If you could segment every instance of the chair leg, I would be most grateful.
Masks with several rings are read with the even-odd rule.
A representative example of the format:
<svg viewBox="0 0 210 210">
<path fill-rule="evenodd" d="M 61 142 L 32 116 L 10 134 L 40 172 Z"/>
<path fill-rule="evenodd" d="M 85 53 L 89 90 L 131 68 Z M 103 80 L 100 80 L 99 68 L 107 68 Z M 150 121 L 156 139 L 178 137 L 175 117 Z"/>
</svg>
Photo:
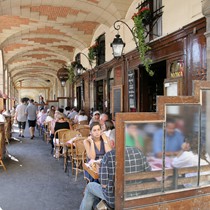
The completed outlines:
<svg viewBox="0 0 210 210">
<path fill-rule="evenodd" d="M 5 172 L 6 170 L 6 168 L 2 160 L 0 160 L 0 166 L 2 166 L 4 170 Z"/>
<path fill-rule="evenodd" d="M 78 172 L 79 168 L 78 169 L 79 165 L 78 160 L 76 162 L 76 168 L 75 181 L 77 181 Z"/>
<path fill-rule="evenodd" d="M 70 156 L 68 154 L 68 150 L 67 148 L 64 154 L 64 171 L 66 174 L 68 166 L 70 164 L 68 164 L 70 161 Z"/>
<path fill-rule="evenodd" d="M 74 175 L 74 161 L 75 161 L 72 156 L 72 165 L 71 163 L 72 167 L 72 175 Z"/>
</svg>

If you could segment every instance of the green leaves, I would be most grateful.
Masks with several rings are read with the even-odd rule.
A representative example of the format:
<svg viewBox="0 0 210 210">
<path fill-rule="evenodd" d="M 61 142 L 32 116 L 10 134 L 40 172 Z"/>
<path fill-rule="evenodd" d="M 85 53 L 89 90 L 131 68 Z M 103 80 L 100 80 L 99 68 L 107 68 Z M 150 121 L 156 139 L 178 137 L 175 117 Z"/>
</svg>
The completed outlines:
<svg viewBox="0 0 210 210">
<path fill-rule="evenodd" d="M 70 84 L 73 84 L 74 83 L 76 78 L 75 74 L 74 70 L 75 72 L 75 67 L 72 65 L 68 66 L 67 65 L 68 73 L 68 80 Z"/>
<path fill-rule="evenodd" d="M 146 53 L 151 49 L 146 43 L 145 40 L 145 27 L 143 21 L 145 18 L 146 12 L 143 16 L 142 12 L 141 15 L 137 15 L 133 16 L 134 26 L 134 38 L 136 39 L 136 43 L 139 45 L 137 47 L 139 52 L 140 58 L 141 61 L 146 70 L 150 76 L 153 76 L 154 74 L 153 70 L 150 69 L 152 63 L 152 59 L 146 57 Z M 148 14 L 148 11 L 144 11 L 147 12 Z"/>
<path fill-rule="evenodd" d="M 93 48 L 89 48 L 88 57 L 92 64 L 93 60 L 95 60 L 96 52 L 95 54 L 95 49 Z"/>
<path fill-rule="evenodd" d="M 94 63 L 92 62 L 96 59 L 96 55 L 98 50 L 99 45 L 97 41 L 96 40 L 95 44 L 94 44 L 90 47 L 89 47 L 88 51 L 89 49 L 88 56 L 88 57 L 91 63 Z"/>
</svg>

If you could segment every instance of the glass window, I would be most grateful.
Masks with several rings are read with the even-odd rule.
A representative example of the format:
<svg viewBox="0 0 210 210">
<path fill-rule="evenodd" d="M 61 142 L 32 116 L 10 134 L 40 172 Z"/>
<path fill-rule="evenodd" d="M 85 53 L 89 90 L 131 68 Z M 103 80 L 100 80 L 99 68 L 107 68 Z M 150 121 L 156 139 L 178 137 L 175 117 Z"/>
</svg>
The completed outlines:
<svg viewBox="0 0 210 210">
<path fill-rule="evenodd" d="M 124 193 L 125 199 L 133 199 L 139 196 L 154 193 L 161 192 L 162 190 L 163 165 L 163 161 L 162 157 L 156 157 L 154 152 L 154 144 L 153 140 L 157 132 L 162 141 L 164 135 L 163 128 L 163 123 L 158 122 L 156 123 L 126 123 L 125 130 L 125 187 Z M 146 174 L 150 171 L 158 172 L 156 174 L 156 176 L 153 174 Z"/>
<path fill-rule="evenodd" d="M 152 31 L 153 29 L 153 39 L 157 37 L 162 36 L 162 16 L 160 15 L 161 16 L 154 21 L 154 25 Z M 153 0 L 153 10 L 154 14 L 153 17 L 158 16 L 158 14 L 160 14 L 162 10 L 159 9 L 162 7 L 162 0 Z"/>
<path fill-rule="evenodd" d="M 200 141 L 198 131 L 195 127 L 199 126 L 199 121 L 197 116 L 199 116 L 201 107 L 200 105 L 188 104 L 183 105 L 166 105 L 166 114 L 165 135 L 164 142 L 165 160 L 170 159 L 171 168 L 174 169 L 172 177 L 165 177 L 166 181 L 167 180 L 171 179 L 173 184 L 169 188 L 165 188 L 165 191 L 169 190 L 180 189 L 188 188 L 197 186 L 198 168 L 199 164 L 198 162 L 199 158 L 198 147 Z M 187 168 L 195 167 L 191 170 Z"/>
<path fill-rule="evenodd" d="M 100 36 L 99 36 L 97 40 L 98 46 L 96 60 L 97 65 L 100 65 L 104 63 L 105 61 L 105 34 L 104 34 Z"/>
<path fill-rule="evenodd" d="M 143 10 L 144 10 L 145 7 L 148 7 L 150 10 L 150 14 L 145 20 L 145 24 L 147 32 L 147 35 L 149 35 L 149 40 L 155 39 L 157 37 L 162 36 L 162 13 L 163 15 L 162 8 L 163 8 L 162 4 L 162 0 L 145 0 L 139 5 L 138 9 Z"/>
<path fill-rule="evenodd" d="M 204 172 L 205 169 L 202 168 L 207 165 L 208 167 L 210 164 L 210 140 L 209 136 L 210 122 L 207 121 L 208 118 L 209 120 L 210 114 L 209 106 L 210 96 L 210 90 L 203 90 L 202 93 L 202 103 L 201 110 L 199 118 L 200 118 L 200 139 L 201 139 L 199 151 L 200 153 L 200 157 L 199 162 L 201 167 L 199 171 L 200 175 L 200 177 L 198 181 L 200 186 L 204 186 L 208 184 L 210 184 L 210 171 L 208 172 Z M 199 128 L 197 125 L 196 128 L 199 132 Z"/>
<path fill-rule="evenodd" d="M 210 184 L 210 170 L 206 167 L 209 167 L 210 161 L 208 148 L 210 148 L 206 131 L 208 126 L 210 127 L 206 121 L 206 117 L 210 112 L 206 109 L 208 100 L 210 102 L 210 91 L 203 91 L 202 98 L 202 104 L 192 104 L 170 105 L 166 105 L 166 111 L 165 122 L 126 122 L 124 134 L 125 136 L 125 157 L 124 168 L 125 172 L 124 189 L 124 194 L 125 200 L 135 199 L 140 196 L 170 191 L 180 189 L 187 189 Z"/>
<path fill-rule="evenodd" d="M 81 61 L 81 54 L 79 52 L 75 57 L 75 60 L 79 65 Z"/>
</svg>

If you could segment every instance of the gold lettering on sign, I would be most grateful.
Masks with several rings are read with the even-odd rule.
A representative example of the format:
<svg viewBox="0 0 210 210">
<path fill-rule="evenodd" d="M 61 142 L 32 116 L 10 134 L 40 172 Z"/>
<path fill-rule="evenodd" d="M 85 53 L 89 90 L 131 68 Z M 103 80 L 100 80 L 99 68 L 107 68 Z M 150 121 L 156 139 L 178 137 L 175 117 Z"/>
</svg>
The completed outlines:
<svg viewBox="0 0 210 210">
<path fill-rule="evenodd" d="M 171 63 L 170 70 L 170 77 L 173 78 L 179 77 L 183 77 L 184 73 L 184 64 L 183 60 L 177 60 L 179 61 L 175 61 Z"/>
</svg>

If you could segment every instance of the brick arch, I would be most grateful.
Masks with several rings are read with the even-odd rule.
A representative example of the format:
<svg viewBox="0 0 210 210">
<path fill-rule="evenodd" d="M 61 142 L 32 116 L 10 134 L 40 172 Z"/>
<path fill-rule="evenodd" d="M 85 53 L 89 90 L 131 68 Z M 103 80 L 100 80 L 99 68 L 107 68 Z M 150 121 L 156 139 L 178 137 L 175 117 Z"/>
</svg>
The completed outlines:
<svg viewBox="0 0 210 210">
<path fill-rule="evenodd" d="M 1 21 L 0 31 L 1 41 L 0 48 L 5 50 L 4 55 L 4 62 L 8 67 L 8 71 L 15 75 L 21 69 L 24 76 L 32 69 L 36 70 L 41 67 L 44 73 L 49 70 L 53 75 L 59 65 L 60 67 L 63 61 L 67 62 L 72 61 L 75 50 L 83 51 L 91 45 L 94 35 L 99 26 L 103 25 L 109 28 L 113 25 L 114 21 L 118 19 L 124 19 L 128 9 L 132 3 L 132 1 L 122 0 L 108 0 L 104 1 L 98 0 L 82 0 L 60 1 L 54 1 L 53 4 L 48 0 L 42 2 L 36 0 L 32 1 L 22 1 L 12 4 L 10 0 L 4 0 L 0 5 L 2 9 L 0 12 L 0 23 Z"/>
<path fill-rule="evenodd" d="M 58 58 L 67 62 L 69 61 L 69 57 L 73 56 L 73 52 L 71 53 L 67 53 L 66 51 L 65 56 L 62 52 L 64 51 L 60 50 L 59 46 L 52 46 L 54 47 L 46 46 L 28 46 L 30 47 L 19 49 L 19 50 L 17 54 L 13 55 L 7 60 L 5 60 L 6 65 L 7 64 L 11 63 L 15 60 L 21 59 L 23 54 L 24 55 L 28 53 L 28 52 L 30 53 L 31 51 L 35 53 L 37 52 L 41 52 L 45 53 L 48 52 L 58 57 Z"/>
</svg>

